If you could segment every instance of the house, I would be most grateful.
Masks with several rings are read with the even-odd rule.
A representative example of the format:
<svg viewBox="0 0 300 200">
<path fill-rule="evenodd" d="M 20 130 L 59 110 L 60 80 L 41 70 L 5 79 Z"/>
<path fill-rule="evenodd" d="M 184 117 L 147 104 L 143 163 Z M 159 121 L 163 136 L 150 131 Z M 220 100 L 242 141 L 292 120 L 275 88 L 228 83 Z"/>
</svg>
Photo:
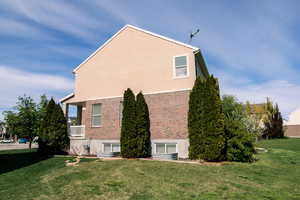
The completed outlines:
<svg viewBox="0 0 300 200">
<path fill-rule="evenodd" d="M 209 74 L 199 48 L 162 36 L 131 25 L 126 25 L 114 35 L 77 67 L 73 71 L 75 78 L 75 85 L 74 92 L 61 100 L 67 116 L 70 105 L 77 106 L 77 125 L 70 126 L 70 154 L 82 154 L 89 153 L 94 155 L 109 152 L 120 152 L 120 136 L 122 113 L 122 97 L 125 90 L 130 87 L 136 94 L 142 90 L 149 108 L 151 128 L 152 154 L 178 153 L 179 157 L 184 158 L 188 157 L 188 145 L 187 118 L 189 94 L 197 76 L 207 77 Z"/>
<path fill-rule="evenodd" d="M 267 117 L 268 116 L 266 108 L 266 103 L 252 104 L 247 103 L 246 105 L 246 109 L 248 113 L 249 114 L 258 121 L 259 121 L 259 126 L 262 127 L 264 126 L 264 121 Z"/>
<path fill-rule="evenodd" d="M 290 113 L 288 121 L 285 124 L 285 136 L 289 137 L 300 138 L 300 108 L 299 108 L 294 111 Z"/>
</svg>

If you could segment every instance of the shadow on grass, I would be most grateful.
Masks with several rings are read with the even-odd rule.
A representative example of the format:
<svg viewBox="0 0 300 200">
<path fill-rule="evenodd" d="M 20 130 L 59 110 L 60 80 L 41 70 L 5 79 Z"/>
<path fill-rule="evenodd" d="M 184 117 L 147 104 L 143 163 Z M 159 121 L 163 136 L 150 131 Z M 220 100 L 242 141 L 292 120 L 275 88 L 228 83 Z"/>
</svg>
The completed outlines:
<svg viewBox="0 0 300 200">
<path fill-rule="evenodd" d="M 40 161 L 48 159 L 52 157 L 48 155 L 44 155 L 38 152 L 34 149 L 30 150 L 20 150 L 4 151 L 0 152 L 0 174 L 4 173 L 18 169 L 40 162 Z"/>
</svg>

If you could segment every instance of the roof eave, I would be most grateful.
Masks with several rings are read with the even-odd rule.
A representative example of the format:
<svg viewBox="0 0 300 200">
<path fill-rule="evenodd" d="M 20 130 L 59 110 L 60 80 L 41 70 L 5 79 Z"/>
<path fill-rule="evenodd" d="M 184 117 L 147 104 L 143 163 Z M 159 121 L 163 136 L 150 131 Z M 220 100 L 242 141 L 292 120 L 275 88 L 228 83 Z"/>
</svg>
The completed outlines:
<svg viewBox="0 0 300 200">
<path fill-rule="evenodd" d="M 75 96 L 75 95 L 76 94 L 72 93 L 68 95 L 59 100 L 60 103 L 62 103 Z"/>
</svg>

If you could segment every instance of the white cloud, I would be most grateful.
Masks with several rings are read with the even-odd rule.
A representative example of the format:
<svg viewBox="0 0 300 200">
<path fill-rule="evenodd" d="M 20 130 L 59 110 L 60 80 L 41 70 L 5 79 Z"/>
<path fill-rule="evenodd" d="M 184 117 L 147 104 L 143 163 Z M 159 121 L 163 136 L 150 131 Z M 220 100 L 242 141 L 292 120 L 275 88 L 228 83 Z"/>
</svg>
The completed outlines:
<svg viewBox="0 0 300 200">
<path fill-rule="evenodd" d="M 95 30 L 102 28 L 107 28 L 106 22 L 102 22 L 101 20 L 96 20 L 96 17 L 86 10 L 82 9 L 82 7 L 77 6 L 66 1 L 45 1 L 25 0 L 27 1 L 19 0 L 12 1 L 2 1 L 1 3 L 5 8 L 10 10 L 10 12 L 13 12 L 33 21 L 36 23 L 47 26 L 54 29 L 70 34 L 79 38 L 83 40 L 88 41 L 97 37 L 97 34 Z M 25 22 L 22 23 L 26 24 Z"/>
<path fill-rule="evenodd" d="M 95 1 L 95 5 L 101 9 L 103 9 L 109 13 L 115 18 L 122 21 L 124 23 L 126 23 L 134 25 L 138 25 L 137 19 L 134 15 L 133 13 L 126 14 L 128 13 L 122 11 L 126 10 L 126 6 L 124 6 L 124 4 L 117 3 L 112 1 L 102 0 L 104 1 Z"/>
<path fill-rule="evenodd" d="M 37 73 L 28 72 L 10 67 L 6 66 L 0 66 L 0 109 L 12 107 L 15 103 L 18 96 L 22 96 L 24 94 L 31 96 L 36 100 L 40 95 L 45 94 L 49 96 L 53 96 L 59 98 L 71 91 L 73 87 L 73 81 L 61 76 Z"/>
<path fill-rule="evenodd" d="M 284 117 L 287 118 L 288 114 L 300 106 L 299 102 L 300 96 L 300 85 L 295 84 L 290 82 L 286 80 L 271 80 L 260 83 L 256 83 L 246 78 L 231 75 L 225 72 L 219 72 L 215 74 L 219 77 L 220 86 L 222 94 L 227 94 L 236 96 L 240 100 L 244 102 L 249 101 L 252 103 L 261 103 L 266 102 L 266 98 L 269 97 L 274 103 L 278 103 L 280 109 Z"/>
<path fill-rule="evenodd" d="M 22 38 L 41 39 L 54 40 L 54 38 L 53 38 L 43 31 L 32 26 L 13 19 L 9 19 L 2 17 L 0 17 L 0 23 L 1 25 L 0 34 L 4 35 L 3 34 L 11 36 L 16 36 Z"/>
</svg>

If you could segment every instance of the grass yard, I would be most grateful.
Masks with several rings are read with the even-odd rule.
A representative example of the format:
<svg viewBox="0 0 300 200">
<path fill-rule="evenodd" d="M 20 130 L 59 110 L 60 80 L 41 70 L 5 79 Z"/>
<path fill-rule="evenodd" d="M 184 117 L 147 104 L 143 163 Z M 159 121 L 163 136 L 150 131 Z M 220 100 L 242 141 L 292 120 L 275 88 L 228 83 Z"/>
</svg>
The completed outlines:
<svg viewBox="0 0 300 200">
<path fill-rule="evenodd" d="M 106 161 L 101 161 L 93 159 L 84 159 L 78 166 L 66 167 L 64 161 L 71 158 L 63 157 L 42 157 L 34 151 L 25 150 L 11 151 L 0 151 L 0 199 L 6 200 L 11 199 L 62 199 L 66 200 L 87 199 L 172 199 L 282 199 L 300 199 L 300 139 L 283 139 L 259 142 L 258 146 L 268 148 L 268 152 L 257 155 L 258 161 L 252 164 L 235 163 L 219 166 L 206 166 L 155 161 L 124 160 Z"/>
</svg>

